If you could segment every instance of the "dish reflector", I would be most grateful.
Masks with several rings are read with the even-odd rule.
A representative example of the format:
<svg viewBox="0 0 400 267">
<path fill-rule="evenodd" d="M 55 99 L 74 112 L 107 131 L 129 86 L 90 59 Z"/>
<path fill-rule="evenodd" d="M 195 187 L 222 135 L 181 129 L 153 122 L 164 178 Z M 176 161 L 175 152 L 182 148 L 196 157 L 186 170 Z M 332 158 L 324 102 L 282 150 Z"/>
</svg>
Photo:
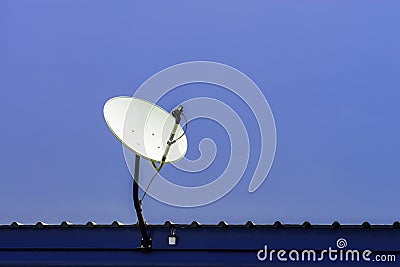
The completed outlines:
<svg viewBox="0 0 400 267">
<path fill-rule="evenodd" d="M 145 100 L 131 97 L 116 97 L 109 100 L 105 103 L 103 111 L 106 122 L 108 126 L 113 133 L 122 143 L 139 156 L 155 162 L 160 162 L 164 153 L 172 129 L 175 124 L 175 118 L 169 113 L 160 107 Z M 175 162 L 183 157 L 187 150 L 187 140 L 184 134 L 175 144 L 171 146 L 168 154 L 165 163 Z M 175 139 L 181 136 L 185 132 L 179 124 L 175 135 Z"/>
</svg>

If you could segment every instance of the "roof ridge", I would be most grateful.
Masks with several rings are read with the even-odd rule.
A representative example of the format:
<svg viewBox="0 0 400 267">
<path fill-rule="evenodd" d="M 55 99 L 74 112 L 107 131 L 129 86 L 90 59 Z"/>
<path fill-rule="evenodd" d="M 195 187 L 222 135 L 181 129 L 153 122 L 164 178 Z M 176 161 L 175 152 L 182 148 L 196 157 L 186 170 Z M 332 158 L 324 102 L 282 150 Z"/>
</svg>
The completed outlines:
<svg viewBox="0 0 400 267">
<path fill-rule="evenodd" d="M 230 224 L 225 221 L 221 221 L 215 224 L 202 224 L 197 221 L 192 221 L 190 224 L 174 223 L 170 221 L 166 221 L 162 224 L 150 224 L 149 227 L 178 227 L 191 227 L 195 228 L 202 227 L 218 227 L 222 228 L 233 227 L 262 227 L 285 228 L 331 228 L 335 229 L 346 228 L 361 228 L 365 229 L 376 228 L 393 228 L 400 229 L 400 222 L 396 221 L 391 224 L 372 224 L 366 221 L 360 224 L 341 224 L 337 221 L 335 221 L 331 224 L 312 224 L 308 221 L 304 221 L 303 223 L 295 224 L 290 223 L 286 224 L 276 220 L 273 224 L 256 224 L 250 220 L 243 224 Z M 51 227 L 135 227 L 139 224 L 125 224 L 118 221 L 114 221 L 109 224 L 97 223 L 89 220 L 87 223 L 79 223 L 75 224 L 67 221 L 64 221 L 59 224 L 48 224 L 40 221 L 35 224 L 25 224 L 15 221 L 10 224 L 0 224 L 0 227 L 11 227 L 15 228 L 22 227 L 34 227 L 38 228 Z"/>
</svg>

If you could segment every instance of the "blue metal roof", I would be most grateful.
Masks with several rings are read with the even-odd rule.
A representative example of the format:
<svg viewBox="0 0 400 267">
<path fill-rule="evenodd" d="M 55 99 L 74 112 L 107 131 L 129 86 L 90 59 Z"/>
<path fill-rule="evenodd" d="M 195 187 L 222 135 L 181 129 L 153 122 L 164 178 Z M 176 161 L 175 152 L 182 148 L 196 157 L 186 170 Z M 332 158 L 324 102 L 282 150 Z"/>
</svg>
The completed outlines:
<svg viewBox="0 0 400 267">
<path fill-rule="evenodd" d="M 287 257 L 292 249 L 301 255 L 304 251 L 313 250 L 319 255 L 323 250 L 334 249 L 339 253 L 338 242 L 343 239 L 347 245 L 342 249 L 345 256 L 346 250 L 371 251 L 369 266 L 378 266 L 384 263 L 375 261 L 377 255 L 394 255 L 394 260 L 385 262 L 383 266 L 400 266 L 400 223 L 396 222 L 392 225 L 371 225 L 367 222 L 360 225 L 340 225 L 337 221 L 331 225 L 313 225 L 307 222 L 300 225 L 284 225 L 278 222 L 272 225 L 255 225 L 251 222 L 241 225 L 229 225 L 223 222 L 216 225 L 201 225 L 196 222 L 187 225 L 167 223 L 163 225 L 150 225 L 148 229 L 153 241 L 153 248 L 147 252 L 139 249 L 141 233 L 137 225 L 125 225 L 115 222 L 109 225 L 97 225 L 91 222 L 84 225 L 75 225 L 64 222 L 59 225 L 46 225 L 40 222 L 35 225 L 22 225 L 15 223 L 0 226 L 0 265 L 62 265 L 163 266 L 295 266 L 303 264 L 336 266 L 341 264 L 340 259 L 333 261 L 327 257 L 319 260 L 294 261 Z M 366 262 L 362 260 L 346 261 L 343 266 L 352 265 L 364 266 Z M 286 261 L 280 261 L 275 253 L 282 249 L 286 250 Z M 168 239 L 174 229 L 176 236 L 176 245 L 169 245 Z M 269 254 L 263 261 L 266 246 Z M 276 255 L 269 259 L 272 249 Z"/>
</svg>

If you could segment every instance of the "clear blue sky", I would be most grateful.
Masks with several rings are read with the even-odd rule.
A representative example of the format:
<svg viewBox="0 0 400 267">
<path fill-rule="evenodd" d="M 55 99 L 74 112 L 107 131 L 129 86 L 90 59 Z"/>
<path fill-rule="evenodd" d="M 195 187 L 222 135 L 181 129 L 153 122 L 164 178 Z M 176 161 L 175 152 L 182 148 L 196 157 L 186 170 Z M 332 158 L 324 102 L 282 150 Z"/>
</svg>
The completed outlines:
<svg viewBox="0 0 400 267">
<path fill-rule="evenodd" d="M 1 97 L 0 166 L 0 225 L 13 222 L 32 223 L 39 221 L 57 223 L 66 220 L 76 223 L 91 221 L 107 223 L 117 220 L 127 223 L 136 221 L 131 202 L 131 178 L 125 163 L 121 146 L 108 129 L 103 119 L 102 108 L 105 100 L 118 95 L 131 95 L 151 75 L 171 65 L 192 60 L 210 60 L 230 65 L 244 72 L 257 83 L 268 100 L 275 118 L 278 139 L 275 161 L 267 179 L 258 191 L 249 195 L 247 189 L 257 160 L 257 136 L 252 139 L 254 149 L 248 169 L 237 187 L 221 200 L 204 207 L 187 209 L 170 207 L 147 197 L 145 203 L 145 216 L 149 223 L 159 223 L 168 220 L 185 223 L 197 220 L 203 223 L 216 223 L 222 219 L 230 223 L 243 223 L 249 220 L 259 223 L 272 223 L 277 220 L 286 223 L 330 223 L 337 220 L 343 223 L 390 223 L 399 219 L 398 192 L 400 185 L 399 153 L 400 149 L 399 99 L 400 95 L 400 1 L 141 1 L 0 1 L 0 93 Z M 186 91 L 161 103 L 167 110 L 193 94 L 216 97 L 230 102 L 244 114 L 250 112 L 230 95 L 217 94 L 210 85 L 191 85 Z M 188 138 L 193 143 L 204 135 L 200 121 Z M 216 125 L 209 127 L 218 137 L 224 134 Z M 220 166 L 209 168 L 210 177 L 221 171 Z M 181 184 L 190 185 L 191 176 L 184 176 Z M 191 153 L 195 157 L 196 148 Z"/>
</svg>

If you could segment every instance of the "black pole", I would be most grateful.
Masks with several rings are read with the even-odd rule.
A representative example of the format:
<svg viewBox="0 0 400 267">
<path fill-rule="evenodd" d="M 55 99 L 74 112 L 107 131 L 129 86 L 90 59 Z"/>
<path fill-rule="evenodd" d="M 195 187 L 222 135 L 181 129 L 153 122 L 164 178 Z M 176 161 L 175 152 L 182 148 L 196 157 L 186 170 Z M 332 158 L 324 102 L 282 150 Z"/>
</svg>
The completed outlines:
<svg viewBox="0 0 400 267">
<path fill-rule="evenodd" d="M 141 244 L 141 248 L 144 249 L 151 249 L 152 241 L 147 232 L 146 225 L 142 212 L 141 204 L 139 200 L 139 172 L 140 158 L 141 157 L 136 154 L 135 159 L 135 169 L 134 176 L 133 191 L 133 195 L 134 207 L 136 211 L 137 216 L 142 237 Z"/>
<path fill-rule="evenodd" d="M 152 243 L 152 239 L 148 235 L 144 218 L 142 212 L 141 202 L 139 200 L 139 173 L 140 157 L 136 153 L 135 160 L 134 182 L 133 185 L 133 193 L 134 207 L 136 211 L 137 216 L 142 237 L 141 244 L 141 248 L 146 250 L 151 249 Z M 167 143 L 167 146 L 162 159 L 160 166 L 156 169 L 158 173 L 163 166 L 165 161 L 171 145 L 175 142 L 174 137 L 179 124 L 180 124 L 181 117 L 183 110 L 183 106 L 179 105 L 178 108 L 173 111 L 172 110 L 172 114 L 175 119 L 175 124 L 171 132 L 170 137 Z M 153 162 L 153 166 L 155 166 Z"/>
</svg>

